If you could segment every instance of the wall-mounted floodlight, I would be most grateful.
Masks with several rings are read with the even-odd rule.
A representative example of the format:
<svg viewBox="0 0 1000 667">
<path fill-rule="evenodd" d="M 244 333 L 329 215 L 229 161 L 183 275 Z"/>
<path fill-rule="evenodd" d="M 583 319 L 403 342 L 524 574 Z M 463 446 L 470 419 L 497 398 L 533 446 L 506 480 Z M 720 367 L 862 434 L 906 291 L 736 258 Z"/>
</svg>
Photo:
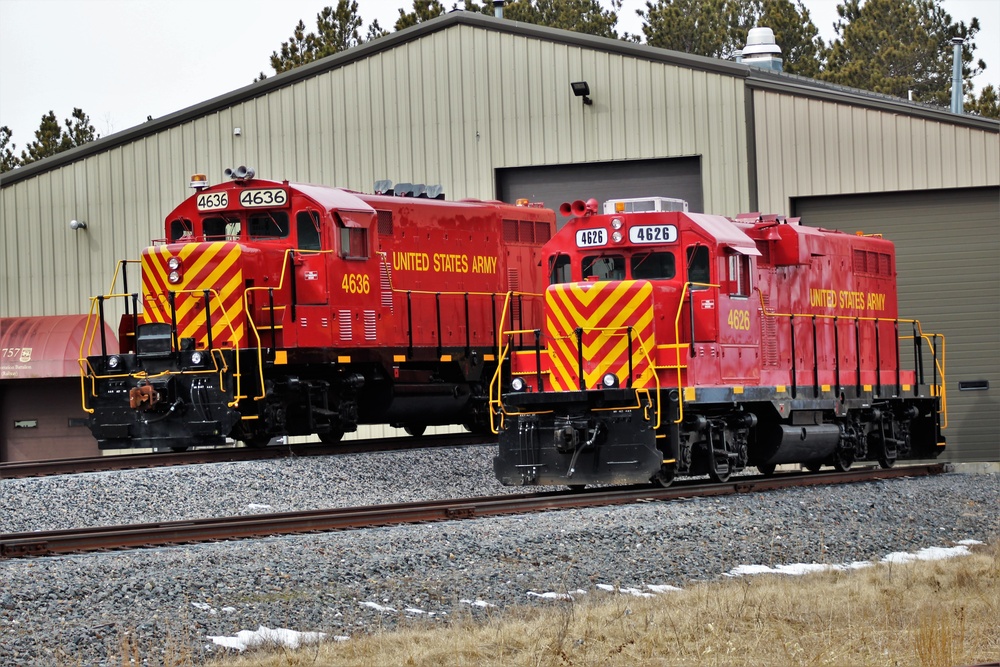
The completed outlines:
<svg viewBox="0 0 1000 667">
<path fill-rule="evenodd" d="M 86 230 L 87 226 L 86 222 L 74 219 L 69 222 L 70 229 L 75 231 L 82 230 Z"/>
<path fill-rule="evenodd" d="M 591 105 L 593 100 L 589 97 L 590 91 L 587 81 L 581 81 L 579 82 L 572 82 L 571 87 L 575 96 L 582 97 L 585 105 Z"/>
</svg>

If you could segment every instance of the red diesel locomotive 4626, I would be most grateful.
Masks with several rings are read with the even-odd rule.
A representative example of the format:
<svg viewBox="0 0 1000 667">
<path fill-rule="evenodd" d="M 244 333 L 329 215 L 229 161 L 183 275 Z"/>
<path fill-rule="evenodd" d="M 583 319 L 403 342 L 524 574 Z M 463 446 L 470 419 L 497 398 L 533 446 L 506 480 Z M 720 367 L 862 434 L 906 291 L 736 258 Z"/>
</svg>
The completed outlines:
<svg viewBox="0 0 1000 667">
<path fill-rule="evenodd" d="M 226 183 L 210 187 L 202 175 L 192 179 L 197 192 L 166 217 L 166 238 L 141 252 L 141 292 L 129 293 L 121 263 L 109 294 L 93 298 L 89 335 L 81 361 L 84 408 L 100 448 L 167 447 L 175 449 L 223 443 L 229 437 L 259 446 L 276 436 L 317 434 L 332 443 L 362 423 L 395 424 L 416 435 L 432 424 L 463 424 L 476 431 L 489 429 L 487 388 L 498 368 L 498 322 L 502 315 L 512 328 L 540 327 L 541 302 L 521 293 L 539 293 L 543 286 L 538 253 L 553 231 L 555 213 L 542 208 L 481 201 L 443 201 L 438 188 L 379 182 L 376 196 L 321 186 L 254 179 L 253 171 L 240 167 Z M 95 340 L 109 308 L 123 314 L 119 330 L 121 353 L 109 354 L 105 340 Z M 100 354 L 86 355 L 100 344 Z"/>
<path fill-rule="evenodd" d="M 511 359 L 512 380 L 505 386 L 499 379 L 491 389 L 491 409 L 500 440 L 494 464 L 497 477 L 507 485 L 670 483 L 676 474 L 706 474 L 719 482 L 750 465 L 769 475 L 779 464 L 800 463 L 813 470 L 827 464 L 844 471 L 856 460 L 875 460 L 887 468 L 899 458 L 932 458 L 944 449 L 944 340 L 898 315 L 894 244 L 876 235 L 856 235 L 801 226 L 796 219 L 752 214 L 735 219 L 689 212 L 680 200 L 651 199 L 608 201 L 599 215 L 595 199 L 563 206 L 562 213 L 573 218 L 541 249 L 549 283 L 544 295 L 544 322 L 539 328 L 504 331 L 503 341 L 529 339 L 525 349 L 500 348 L 500 357 Z"/>
</svg>

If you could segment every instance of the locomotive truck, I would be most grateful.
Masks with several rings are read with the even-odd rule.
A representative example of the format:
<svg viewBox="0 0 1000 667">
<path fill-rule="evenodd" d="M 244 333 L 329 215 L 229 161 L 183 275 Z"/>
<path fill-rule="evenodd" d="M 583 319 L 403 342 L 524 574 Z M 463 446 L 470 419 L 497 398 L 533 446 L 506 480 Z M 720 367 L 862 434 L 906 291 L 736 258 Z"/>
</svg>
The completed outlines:
<svg viewBox="0 0 1000 667">
<path fill-rule="evenodd" d="M 540 326 L 541 300 L 529 296 L 542 290 L 539 249 L 552 235 L 555 213 L 539 206 L 475 200 L 445 201 L 439 187 L 378 181 L 375 195 L 315 185 L 256 179 L 252 169 L 226 170 L 230 180 L 210 187 L 204 174 L 191 178 L 196 192 L 165 217 L 165 236 L 142 251 L 141 260 L 120 262 L 108 294 L 93 297 L 88 330 L 80 358 L 84 410 L 89 413 L 89 425 L 101 448 L 149 447 L 182 450 L 191 446 L 222 444 L 229 438 L 260 446 L 277 436 L 317 434 L 323 442 L 335 442 L 364 423 L 393 424 L 419 435 L 430 424 L 462 424 L 473 430 L 489 431 L 487 386 L 498 370 L 499 318 L 506 318 L 509 329 Z M 120 350 L 110 354 L 102 322 L 120 313 Z M 130 293 L 126 277 L 136 263 L 141 267 L 141 289 Z"/>
<path fill-rule="evenodd" d="M 498 356 L 511 362 L 511 381 L 497 377 L 491 388 L 491 416 L 500 440 L 494 473 L 506 485 L 670 484 L 676 475 L 707 475 L 719 482 L 751 465 L 768 475 L 780 464 L 798 463 L 813 471 L 826 464 L 845 471 L 857 460 L 873 460 L 888 468 L 899 458 L 934 458 L 944 450 L 946 418 L 944 340 L 897 314 L 896 261 L 893 243 L 876 234 L 851 234 L 809 227 L 794 218 L 748 214 L 735 218 L 689 212 L 684 201 L 655 197 L 607 201 L 599 213 L 596 200 L 564 204 L 561 211 L 572 218 L 541 250 L 548 276 L 541 327 L 504 330 Z M 513 343 L 528 338 L 521 350 Z"/>
</svg>

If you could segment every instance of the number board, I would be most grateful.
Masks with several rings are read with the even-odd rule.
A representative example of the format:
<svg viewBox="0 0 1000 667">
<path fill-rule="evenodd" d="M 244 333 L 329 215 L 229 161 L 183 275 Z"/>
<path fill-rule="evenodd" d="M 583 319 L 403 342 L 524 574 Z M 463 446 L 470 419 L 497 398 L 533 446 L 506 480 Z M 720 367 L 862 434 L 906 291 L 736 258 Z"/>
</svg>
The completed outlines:
<svg viewBox="0 0 1000 667">
<path fill-rule="evenodd" d="M 245 190 L 240 193 L 239 200 L 241 205 L 247 208 L 277 206 L 284 206 L 288 201 L 288 196 L 284 189 L 276 188 L 271 189 L 265 189 Z"/>
<path fill-rule="evenodd" d="M 588 247 L 594 247 L 607 245 L 607 238 L 608 240 L 607 230 L 602 228 L 596 228 L 592 229 L 581 229 L 576 232 L 576 245 L 581 248 Z"/>
<path fill-rule="evenodd" d="M 675 225 L 639 225 L 630 227 L 629 232 L 629 241 L 634 244 L 653 243 L 674 243 L 677 239 L 677 231 Z"/>
<path fill-rule="evenodd" d="M 197 196 L 197 206 L 199 210 L 215 210 L 228 208 L 229 204 L 228 196 L 228 192 L 224 192 L 206 193 L 202 193 Z"/>
</svg>

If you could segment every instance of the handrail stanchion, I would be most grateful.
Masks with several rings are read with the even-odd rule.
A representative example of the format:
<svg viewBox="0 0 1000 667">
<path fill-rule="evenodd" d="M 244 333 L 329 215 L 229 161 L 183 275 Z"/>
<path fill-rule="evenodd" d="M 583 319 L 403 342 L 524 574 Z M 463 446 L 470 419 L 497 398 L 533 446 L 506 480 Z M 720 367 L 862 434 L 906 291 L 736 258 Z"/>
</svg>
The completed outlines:
<svg viewBox="0 0 1000 667">
<path fill-rule="evenodd" d="M 535 341 L 535 353 L 537 390 L 540 392 L 544 391 L 543 378 L 541 366 L 541 347 L 540 343 L 541 333 L 540 329 L 534 329 Z"/>
<path fill-rule="evenodd" d="M 585 390 L 586 386 L 584 374 L 583 355 L 583 331 L 582 327 L 576 327 L 575 332 L 577 338 L 578 354 L 579 387 L 581 391 Z"/>
<path fill-rule="evenodd" d="M 213 338 L 211 314 L 211 309 L 210 290 L 206 289 L 204 291 L 205 312 L 207 339 L 207 348 L 210 352 L 214 347 L 213 342 Z"/>
<path fill-rule="evenodd" d="M 173 291 L 168 291 L 168 300 L 171 312 L 171 353 L 177 349 L 177 323 L 175 297 L 176 293 Z"/>
<path fill-rule="evenodd" d="M 99 325 L 101 341 L 102 353 L 103 358 L 107 356 L 107 348 L 105 328 L 104 300 L 104 296 L 98 296 L 99 320 Z"/>
</svg>

